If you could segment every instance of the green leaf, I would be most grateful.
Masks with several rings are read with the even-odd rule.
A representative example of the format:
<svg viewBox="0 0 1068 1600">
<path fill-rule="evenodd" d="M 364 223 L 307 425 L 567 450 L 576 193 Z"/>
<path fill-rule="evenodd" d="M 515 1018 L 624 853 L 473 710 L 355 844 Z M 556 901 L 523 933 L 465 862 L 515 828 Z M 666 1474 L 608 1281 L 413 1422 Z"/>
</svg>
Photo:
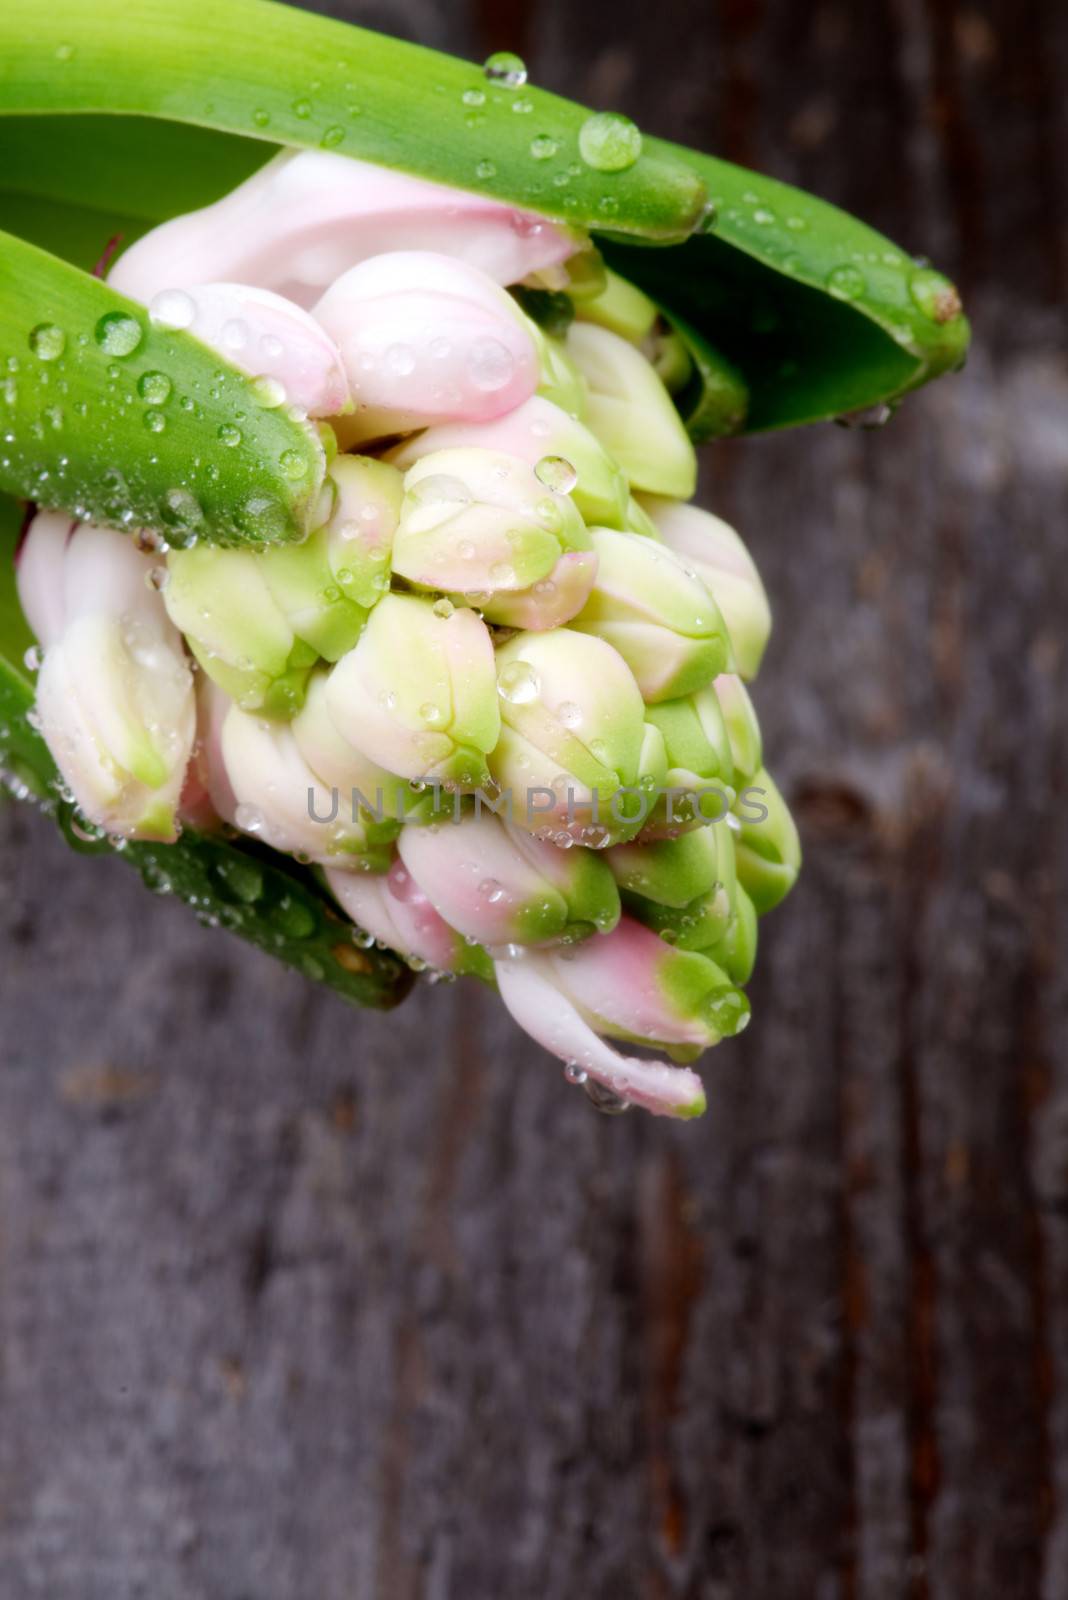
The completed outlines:
<svg viewBox="0 0 1068 1600">
<path fill-rule="evenodd" d="M 9 441 L 0 457 L 0 489 L 118 527 L 147 526 L 163 530 L 176 545 L 199 536 L 226 543 L 275 542 L 304 535 L 309 526 L 325 476 L 325 456 L 316 432 L 281 409 L 257 403 L 257 386 L 188 334 L 154 326 L 144 309 L 98 280 L 11 235 L 0 232 L 0 418 Z"/>
<path fill-rule="evenodd" d="M 599 172 L 582 161 L 578 138 L 586 110 L 531 86 L 508 90 L 456 59 L 262 0 L 94 0 L 59 0 L 31 11 L 10 6 L 0 17 L 0 112 L 39 115 L 43 150 L 20 133 L 17 159 L 0 163 L 8 174 L 32 151 L 24 183 L 133 216 L 168 214 L 223 194 L 258 158 L 237 153 L 238 141 L 327 148 L 488 194 L 596 232 L 612 229 L 605 251 L 618 270 L 644 287 L 737 372 L 750 394 L 748 429 L 767 429 L 823 419 L 886 402 L 961 362 L 969 332 L 952 287 L 863 224 L 816 198 L 726 162 L 647 136 L 638 162 L 624 172 Z M 173 130 L 145 142 L 143 117 L 195 124 L 185 164 Z M 722 397 L 688 396 L 696 438 L 708 432 Z M 64 147 L 63 116 L 96 111 L 107 117 L 76 117 Z M 657 251 L 632 247 L 637 242 L 677 244 Z M 160 198 L 153 200 L 152 164 L 159 168 Z M 89 202 L 79 183 L 84 159 Z"/>
<path fill-rule="evenodd" d="M 217 128 L 280 145 L 323 147 L 536 208 L 585 229 L 604 224 L 654 240 L 687 237 L 705 204 L 704 185 L 688 163 L 673 156 L 643 155 L 625 172 L 604 173 L 581 162 L 578 135 L 589 113 L 577 105 L 533 87 L 508 89 L 462 61 L 324 17 L 254 0 L 57 0 L 27 9 L 9 6 L 0 11 L 0 110 L 7 112 L 91 112 L 145 115 Z M 552 154 L 541 160 L 531 152 L 535 140 Z"/>
<path fill-rule="evenodd" d="M 748 430 L 757 431 L 822 420 L 887 402 L 963 363 L 971 333 L 953 285 L 865 224 L 821 200 L 782 183 L 697 153 L 651 140 L 657 149 L 687 157 L 707 181 L 715 218 L 712 227 L 667 252 L 639 249 L 621 239 L 600 241 L 607 260 L 619 272 L 641 286 L 673 316 L 682 317 L 737 369 L 749 390 Z"/>
<path fill-rule="evenodd" d="M 748 415 L 749 397 L 747 386 L 738 369 L 720 355 L 697 330 L 676 312 L 666 312 L 675 332 L 683 342 L 693 364 L 693 375 L 675 400 L 691 438 L 699 444 L 712 438 L 739 433 L 744 429 Z"/>
<path fill-rule="evenodd" d="M 355 947 L 350 927 L 311 874 L 285 858 L 249 842 L 186 830 L 175 844 L 113 843 L 80 823 L 74 806 L 62 795 L 57 773 L 47 746 L 28 720 L 34 697 L 33 683 L 21 654 L 32 638 L 19 609 L 14 580 L 14 551 L 22 514 L 17 502 L 0 495 L 0 766 L 6 771 L 9 788 L 24 798 L 35 797 L 56 819 L 70 845 L 86 854 L 116 854 L 138 870 L 147 886 L 159 893 L 171 893 L 192 907 L 205 925 L 225 927 L 313 980 L 323 982 L 353 1003 L 386 1008 L 401 999 L 413 980 L 410 970 L 390 954 Z"/>
</svg>

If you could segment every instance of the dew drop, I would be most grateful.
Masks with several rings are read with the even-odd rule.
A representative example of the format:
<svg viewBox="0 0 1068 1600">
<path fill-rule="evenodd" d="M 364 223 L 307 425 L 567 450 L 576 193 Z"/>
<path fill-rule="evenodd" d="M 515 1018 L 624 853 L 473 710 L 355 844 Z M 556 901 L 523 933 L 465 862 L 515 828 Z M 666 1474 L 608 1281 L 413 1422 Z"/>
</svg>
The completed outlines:
<svg viewBox="0 0 1068 1600">
<path fill-rule="evenodd" d="M 151 371 L 142 374 L 137 383 L 138 391 L 142 398 L 153 405 L 160 405 L 166 402 L 172 392 L 172 383 L 167 375 L 158 371 Z"/>
<path fill-rule="evenodd" d="M 286 392 L 283 384 L 275 377 L 261 375 L 252 379 L 249 386 L 254 403 L 264 409 L 275 409 L 285 402 Z"/>
<path fill-rule="evenodd" d="M 576 1061 L 568 1061 L 564 1067 L 564 1075 L 567 1081 L 574 1085 L 584 1085 L 588 1078 L 588 1072 Z"/>
<path fill-rule="evenodd" d="M 455 608 L 452 602 L 447 597 L 442 597 L 435 602 L 433 608 L 434 614 L 440 618 L 446 619 L 453 615 Z"/>
<path fill-rule="evenodd" d="M 535 475 L 544 486 L 554 492 L 565 494 L 570 492 L 578 483 L 578 475 L 573 465 L 564 456 L 548 455 L 541 458 L 536 464 L 534 469 Z"/>
<path fill-rule="evenodd" d="M 480 179 L 487 180 L 493 178 L 496 174 L 497 169 L 495 163 L 487 159 L 483 159 L 478 162 L 476 166 L 476 176 Z"/>
<path fill-rule="evenodd" d="M 312 111 L 312 105 L 310 101 L 306 99 L 299 99 L 293 103 L 292 108 L 294 113 L 299 119 L 304 120 L 308 119 L 311 115 Z"/>
<path fill-rule="evenodd" d="M 941 274 L 927 267 L 914 272 L 909 279 L 909 295 L 920 311 L 931 320 L 940 325 L 950 322 L 961 314 L 962 307 L 958 292 L 953 284 Z"/>
<path fill-rule="evenodd" d="M 345 137 L 345 129 L 339 125 L 332 125 L 323 132 L 320 141 L 320 147 L 328 149 L 335 148 L 341 144 Z"/>
<path fill-rule="evenodd" d="M 264 108 L 257 108 L 253 111 L 252 120 L 254 125 L 261 128 L 266 127 L 270 121 L 270 114 Z"/>
<path fill-rule="evenodd" d="M 218 437 L 223 444 L 230 448 L 238 446 L 242 441 L 243 436 L 240 429 L 235 424 L 222 424 L 218 430 Z"/>
<path fill-rule="evenodd" d="M 642 138 L 639 128 L 628 118 L 618 113 L 604 112 L 595 114 L 586 119 L 579 132 L 579 153 L 589 167 L 602 172 L 615 172 L 627 170 L 639 159 L 642 147 Z"/>
<path fill-rule="evenodd" d="M 307 467 L 306 461 L 298 451 L 290 449 L 283 452 L 279 458 L 279 462 L 283 472 L 287 478 L 294 481 L 298 480 L 306 475 Z"/>
<path fill-rule="evenodd" d="M 511 52 L 502 51 L 491 54 L 484 63 L 483 70 L 485 77 L 497 86 L 510 90 L 521 88 L 527 81 L 528 74 L 526 66 L 521 57 Z"/>
<path fill-rule="evenodd" d="M 107 354 L 118 357 L 129 356 L 140 344 L 144 335 L 141 325 L 135 317 L 125 312 L 108 312 L 98 320 L 94 332 L 95 341 Z"/>
<path fill-rule="evenodd" d="M 630 1109 L 630 1102 L 612 1090 L 592 1079 L 587 1078 L 583 1085 L 584 1090 L 596 1110 L 604 1115 L 620 1115 Z"/>
<path fill-rule="evenodd" d="M 527 662 L 521 660 L 508 663 L 501 671 L 498 677 L 498 693 L 507 703 L 519 705 L 527 704 L 537 699 L 540 691 L 540 680 L 534 668 Z"/>
<path fill-rule="evenodd" d="M 387 370 L 391 373 L 398 376 L 408 376 L 415 370 L 416 362 L 415 352 L 410 346 L 403 344 L 395 344 L 388 347 L 385 353 L 384 362 Z"/>
<path fill-rule="evenodd" d="M 475 340 L 467 355 L 467 368 L 471 381 L 477 390 L 487 393 L 494 392 L 504 387 L 512 378 L 514 370 L 514 360 L 511 353 L 503 343 L 491 336 Z"/>
<path fill-rule="evenodd" d="M 154 324 L 171 329 L 187 329 L 196 318 L 196 306 L 191 296 L 181 289 L 164 289 L 154 296 L 149 305 L 149 317 Z"/>
<path fill-rule="evenodd" d="M 43 661 L 43 653 L 39 645 L 32 645 L 24 652 L 23 661 L 28 671 L 35 674 L 40 668 Z"/>
<path fill-rule="evenodd" d="M 750 1021 L 750 1002 L 741 990 L 729 987 L 712 992 L 706 1004 L 706 1014 L 711 1025 L 722 1037 L 731 1037 L 743 1031 Z"/>
<path fill-rule="evenodd" d="M 829 292 L 836 298 L 844 300 L 854 300 L 863 295 L 867 286 L 864 276 L 857 267 L 845 263 L 833 269 L 828 274 L 825 281 Z"/>
<path fill-rule="evenodd" d="M 29 334 L 29 345 L 32 352 L 42 361 L 52 361 L 57 359 L 63 354 L 66 344 L 66 336 L 64 330 L 54 323 L 41 323 L 34 327 Z"/>
<path fill-rule="evenodd" d="M 143 426 L 150 432 L 158 434 L 164 432 L 168 423 L 165 416 L 160 410 L 150 409 L 143 414 Z"/>
<path fill-rule="evenodd" d="M 559 141 L 550 135 L 542 134 L 535 137 L 530 144 L 530 155 L 537 161 L 544 161 L 552 158 L 560 150 Z"/>
<path fill-rule="evenodd" d="M 258 809 L 248 804 L 243 803 L 238 805 L 234 814 L 235 825 L 242 831 L 251 834 L 256 834 L 262 831 L 264 823 L 263 815 Z"/>
<path fill-rule="evenodd" d="M 442 713 L 440 707 L 430 701 L 420 705 L 419 714 L 424 723 L 433 726 L 442 721 Z"/>
<path fill-rule="evenodd" d="M 482 106 L 485 102 L 485 94 L 482 90 L 475 88 L 469 88 L 462 93 L 462 103 L 470 107 L 475 107 Z"/>
</svg>

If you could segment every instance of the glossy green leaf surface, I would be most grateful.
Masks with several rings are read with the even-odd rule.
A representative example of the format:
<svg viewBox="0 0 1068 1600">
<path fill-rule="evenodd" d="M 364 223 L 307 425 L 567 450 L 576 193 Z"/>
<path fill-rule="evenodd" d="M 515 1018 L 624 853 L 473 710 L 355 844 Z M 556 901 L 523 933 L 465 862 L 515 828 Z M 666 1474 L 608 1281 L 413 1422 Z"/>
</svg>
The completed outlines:
<svg viewBox="0 0 1068 1600">
<path fill-rule="evenodd" d="M 80 825 L 73 806 L 57 786 L 57 773 L 48 748 L 28 719 L 34 696 L 32 677 L 22 657 L 32 638 L 19 609 L 14 582 L 14 551 L 22 514 L 16 502 L 0 494 L 0 763 L 10 789 L 24 798 L 33 797 L 54 815 L 70 845 L 86 854 L 117 854 L 138 870 L 148 888 L 183 899 L 207 926 L 227 928 L 315 981 L 321 981 L 354 1003 L 382 1007 L 398 1002 L 412 982 L 412 973 L 391 954 L 356 947 L 351 940 L 351 924 L 344 920 L 310 873 L 272 852 L 245 841 L 186 830 L 174 845 L 120 842 L 117 846 Z"/>
<path fill-rule="evenodd" d="M 126 216 L 166 215 L 222 194 L 261 158 L 239 152 L 238 143 L 324 147 L 491 195 L 595 232 L 609 231 L 612 264 L 647 289 L 736 371 L 750 395 L 747 429 L 766 429 L 823 419 L 886 401 L 958 364 L 969 332 L 952 288 L 865 225 L 811 196 L 719 160 L 646 136 L 638 159 L 623 171 L 600 171 L 583 158 L 579 136 L 590 112 L 526 83 L 510 89 L 457 59 L 263 0 L 94 0 L 58 0 L 31 13 L 0 13 L 0 156 L 3 152 L 2 113 L 41 117 L 43 146 L 20 179 L 0 178 L 63 199 L 74 186 L 69 162 L 59 161 L 65 115 L 99 111 L 101 124 L 120 114 L 191 124 L 188 162 L 171 130 L 140 152 L 138 135 L 124 142 L 117 122 L 91 135 L 79 205 L 102 199 Z M 689 396 L 696 437 L 706 435 L 720 401 Z M 663 250 L 628 248 L 627 242 L 674 244 Z M 159 169 L 153 201 L 152 163 Z"/>
<path fill-rule="evenodd" d="M 962 363 L 971 333 L 953 285 L 865 224 L 812 195 L 713 158 L 664 146 L 687 156 L 706 179 L 716 219 L 714 228 L 665 253 L 636 248 L 619 239 L 602 244 L 610 264 L 691 325 L 741 372 L 750 394 L 747 428 L 756 431 L 822 420 L 886 402 Z"/>
<path fill-rule="evenodd" d="M 325 475 L 325 457 L 315 430 L 291 419 L 284 409 L 259 403 L 257 386 L 187 334 L 154 325 L 145 310 L 96 279 L 11 234 L 0 233 L 0 412 L 6 441 L 0 451 L 0 489 L 120 527 L 153 526 L 178 544 L 209 533 L 216 542 L 277 542 L 306 533 Z"/>
</svg>

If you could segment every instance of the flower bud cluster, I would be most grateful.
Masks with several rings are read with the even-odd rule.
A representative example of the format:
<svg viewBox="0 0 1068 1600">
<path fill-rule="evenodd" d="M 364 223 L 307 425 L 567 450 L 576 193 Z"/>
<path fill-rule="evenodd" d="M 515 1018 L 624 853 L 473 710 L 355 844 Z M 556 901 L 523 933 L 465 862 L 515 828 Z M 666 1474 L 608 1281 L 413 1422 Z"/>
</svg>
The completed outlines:
<svg viewBox="0 0 1068 1600">
<path fill-rule="evenodd" d="M 758 917 L 786 894 L 799 868 L 798 839 L 784 801 L 764 768 L 760 731 L 745 684 L 758 670 L 771 619 L 753 560 L 728 524 L 694 505 L 695 454 L 651 347 L 684 369 L 689 357 L 647 296 L 600 267 L 586 240 L 501 204 L 316 151 L 282 155 L 217 205 L 158 228 L 120 257 L 112 281 L 161 315 L 180 302 L 188 331 L 271 388 L 267 398 L 329 427 L 330 478 L 318 525 L 302 544 L 268 549 L 197 547 L 142 553 L 125 535 L 40 515 L 31 526 L 18 573 L 23 605 L 44 649 L 37 703 L 42 730 L 86 817 L 112 833 L 166 840 L 186 821 L 235 828 L 319 871 L 363 940 L 375 939 L 422 967 L 495 981 L 509 1011 L 601 1103 L 689 1117 L 704 1109 L 704 1089 L 687 1063 L 746 1024 Z M 521 309 L 537 300 L 508 290 L 549 286 L 557 313 L 575 256 L 573 320 L 550 334 Z M 667 1063 L 630 1056 L 607 1041 L 659 1047 Z"/>
</svg>

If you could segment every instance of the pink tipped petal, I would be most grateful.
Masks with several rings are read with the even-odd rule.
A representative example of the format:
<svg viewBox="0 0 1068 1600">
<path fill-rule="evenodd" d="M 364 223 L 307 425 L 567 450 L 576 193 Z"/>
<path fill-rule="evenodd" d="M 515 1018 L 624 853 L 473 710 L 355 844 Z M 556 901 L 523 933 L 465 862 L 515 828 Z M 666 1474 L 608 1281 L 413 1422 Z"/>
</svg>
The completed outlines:
<svg viewBox="0 0 1068 1600">
<path fill-rule="evenodd" d="M 670 948 L 652 931 L 625 915 L 610 934 L 586 942 L 554 958 L 557 981 L 586 1013 L 593 1013 L 609 1028 L 658 1042 L 707 1046 L 717 1043 L 718 1035 L 703 1019 L 680 1014 L 664 994 L 659 971 L 671 956 Z"/>
<path fill-rule="evenodd" d="M 309 308 L 326 287 L 357 262 L 388 251 L 429 248 L 467 262 L 504 286 L 567 259 L 577 242 L 557 225 L 499 202 L 348 157 L 321 151 L 284 152 L 216 204 L 158 226 L 121 256 L 109 276 L 113 287 L 146 303 L 162 291 L 210 281 L 233 280 L 275 290 Z"/>
<path fill-rule="evenodd" d="M 492 601 L 483 606 L 483 613 L 492 622 L 529 631 L 542 632 L 561 626 L 576 616 L 586 603 L 596 579 L 599 558 L 591 550 L 563 553 L 546 578 L 524 590 L 495 595 Z"/>
<path fill-rule="evenodd" d="M 343 908 L 356 924 L 403 957 L 414 957 L 438 971 L 450 971 L 458 965 L 458 935 L 439 915 L 400 861 L 395 861 L 388 874 L 384 876 L 326 870 L 328 886 Z"/>
<path fill-rule="evenodd" d="M 705 1092 L 699 1076 L 690 1069 L 620 1055 L 597 1034 L 553 980 L 553 965 L 547 957 L 527 955 L 517 959 L 498 960 L 494 965 L 501 998 L 516 1022 L 534 1039 L 562 1061 L 575 1063 L 600 1085 L 656 1115 L 692 1117 L 705 1109 Z"/>
<path fill-rule="evenodd" d="M 66 620 L 64 577 L 65 552 L 74 523 L 66 513 L 47 512 L 36 515 L 30 523 L 19 553 L 16 571 L 16 582 L 20 604 L 27 620 L 39 643 L 46 647 L 61 636 Z"/>
<path fill-rule="evenodd" d="M 515 924 L 517 913 L 526 903 L 545 897 L 545 882 L 532 864 L 517 848 L 507 829 L 494 817 L 486 814 L 466 817 L 461 824 L 430 829 L 410 824 L 403 829 L 398 840 L 398 851 L 407 871 L 444 918 L 463 935 L 489 947 L 507 944 L 516 937 Z"/>
<path fill-rule="evenodd" d="M 271 291 L 235 283 L 209 283 L 191 287 L 188 292 L 196 312 L 186 330 L 249 375 L 275 378 L 283 387 L 287 402 L 305 409 L 312 417 L 330 417 L 345 411 L 350 404 L 349 385 L 339 351 L 327 333 L 307 310 Z"/>
<path fill-rule="evenodd" d="M 358 410 L 343 429 L 345 443 L 454 419 L 482 421 L 509 411 L 531 395 L 540 379 L 535 345 L 511 298 L 491 279 L 467 263 L 429 251 L 405 251 L 374 257 L 347 271 L 316 304 L 313 314 L 339 347 Z"/>
</svg>

